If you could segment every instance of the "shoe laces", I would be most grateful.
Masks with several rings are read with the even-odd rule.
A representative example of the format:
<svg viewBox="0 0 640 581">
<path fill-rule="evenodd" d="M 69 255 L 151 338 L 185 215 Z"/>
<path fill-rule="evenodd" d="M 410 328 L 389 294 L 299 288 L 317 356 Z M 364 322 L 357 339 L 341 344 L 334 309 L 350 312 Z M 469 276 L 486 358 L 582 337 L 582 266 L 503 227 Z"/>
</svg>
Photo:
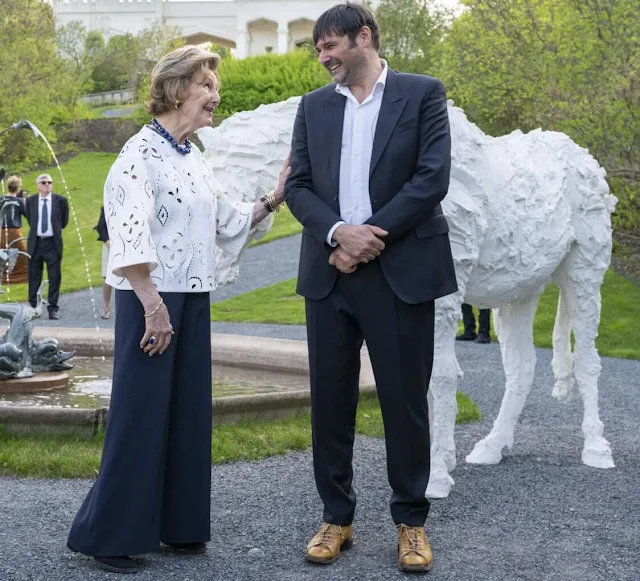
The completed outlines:
<svg viewBox="0 0 640 581">
<path fill-rule="evenodd" d="M 332 543 L 337 535 L 340 535 L 341 531 L 341 527 L 339 525 L 335 525 L 327 523 L 323 524 L 319 533 L 321 535 L 320 544 L 324 545 L 328 545 Z"/>
<path fill-rule="evenodd" d="M 407 548 L 411 551 L 422 551 L 424 547 L 423 546 L 423 538 L 420 532 L 420 527 L 409 527 L 401 524 L 401 534 L 406 534 Z"/>
</svg>

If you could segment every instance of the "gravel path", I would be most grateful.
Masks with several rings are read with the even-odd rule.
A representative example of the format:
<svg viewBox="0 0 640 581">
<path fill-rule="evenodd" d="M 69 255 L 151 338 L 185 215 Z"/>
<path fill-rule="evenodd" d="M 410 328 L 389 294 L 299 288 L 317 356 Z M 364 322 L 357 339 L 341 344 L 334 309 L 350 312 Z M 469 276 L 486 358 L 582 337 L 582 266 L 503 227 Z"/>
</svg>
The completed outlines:
<svg viewBox="0 0 640 581">
<path fill-rule="evenodd" d="M 549 350 L 539 350 L 536 380 L 517 433 L 515 445 L 498 467 L 466 466 L 464 458 L 478 438 L 486 434 L 501 402 L 503 379 L 498 346 L 458 345 L 460 363 L 466 373 L 462 389 L 478 402 L 487 420 L 457 428 L 458 466 L 454 474 L 456 484 L 449 499 L 434 502 L 427 526 L 437 562 L 427 579 L 471 581 L 638 581 L 640 536 L 639 390 L 640 362 L 605 358 L 601 383 L 601 411 L 607 437 L 613 448 L 617 469 L 602 471 L 581 465 L 580 400 L 561 405 L 550 397 L 552 379 Z M 383 441 L 358 437 L 355 454 L 355 486 L 359 495 L 354 548 L 332 567 L 322 568 L 303 563 L 303 549 L 322 515 L 313 483 L 310 453 L 297 453 L 257 462 L 236 463 L 213 467 L 213 539 L 207 555 L 189 558 L 157 554 L 145 556 L 138 580 L 225 581 L 256 580 L 278 581 L 347 580 L 377 581 L 408 578 L 395 570 L 394 532 L 388 514 L 389 487 L 386 481 Z M 58 481 L 0 478 L 0 580 L 5 581 L 86 581 L 117 578 L 96 569 L 91 560 L 65 551 L 65 540 L 71 520 L 91 482 L 82 480 Z"/>
<path fill-rule="evenodd" d="M 247 249 L 241 264 L 239 280 L 235 284 L 219 288 L 211 294 L 211 303 L 217 302 L 295 277 L 297 270 L 301 235 L 296 235 Z M 99 317 L 102 313 L 102 279 L 93 290 L 93 297 L 96 307 L 95 313 L 92 298 L 92 293 L 89 289 L 61 295 L 59 302 L 61 319 L 52 321 L 45 317 L 34 322 L 37 326 L 68 327 L 114 327 L 114 312 L 106 322 Z"/>
</svg>

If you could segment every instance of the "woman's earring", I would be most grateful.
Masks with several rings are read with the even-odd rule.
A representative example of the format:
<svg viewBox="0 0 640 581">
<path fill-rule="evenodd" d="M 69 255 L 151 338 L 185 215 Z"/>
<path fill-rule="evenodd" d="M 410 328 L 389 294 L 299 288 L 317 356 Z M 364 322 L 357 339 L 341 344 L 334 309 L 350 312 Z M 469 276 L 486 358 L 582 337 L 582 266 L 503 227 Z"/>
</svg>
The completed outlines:
<svg viewBox="0 0 640 581">
<path fill-rule="evenodd" d="M 175 104 L 175 109 L 181 108 L 180 107 L 182 103 L 180 100 L 177 100 Z"/>
</svg>

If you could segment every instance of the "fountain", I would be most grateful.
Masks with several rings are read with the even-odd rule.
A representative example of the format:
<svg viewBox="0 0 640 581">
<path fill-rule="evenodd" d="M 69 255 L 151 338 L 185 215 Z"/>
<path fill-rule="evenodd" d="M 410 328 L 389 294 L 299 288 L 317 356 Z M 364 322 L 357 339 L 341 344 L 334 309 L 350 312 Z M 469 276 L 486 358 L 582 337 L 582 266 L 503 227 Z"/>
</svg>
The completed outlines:
<svg viewBox="0 0 640 581">
<path fill-rule="evenodd" d="M 37 307 L 13 302 L 0 304 L 0 319 L 9 320 L 9 327 L 0 341 L 0 393 L 11 393 L 41 391 L 64 388 L 68 386 L 69 376 L 67 371 L 74 367 L 67 362 L 75 353 L 60 351 L 57 339 L 47 338 L 37 341 L 33 340 L 33 320 L 40 317 L 46 303 L 42 295 L 48 281 L 45 280 L 37 291 Z M 12 247 L 25 238 L 19 238 L 0 250 L 0 282 L 6 273 L 11 273 L 20 254 L 30 259 L 30 255 Z M 30 129 L 36 137 L 42 137 L 52 154 L 60 171 L 59 163 L 47 140 L 34 124 L 26 120 L 22 120 L 0 131 L 0 135 L 11 129 Z M 0 214 L 5 224 L 4 214 L 19 202 L 4 202 Z M 5 171 L 0 167 L 0 183 L 4 179 Z M 63 182 L 68 191 L 64 177 Z"/>
</svg>

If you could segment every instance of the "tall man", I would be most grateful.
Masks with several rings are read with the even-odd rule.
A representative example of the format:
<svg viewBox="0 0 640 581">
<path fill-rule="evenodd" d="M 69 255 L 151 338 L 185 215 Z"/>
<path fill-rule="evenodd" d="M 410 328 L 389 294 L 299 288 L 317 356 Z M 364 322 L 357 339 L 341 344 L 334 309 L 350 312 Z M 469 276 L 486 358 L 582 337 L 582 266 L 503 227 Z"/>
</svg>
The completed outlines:
<svg viewBox="0 0 640 581">
<path fill-rule="evenodd" d="M 434 299 L 457 290 L 446 220 L 439 204 L 448 191 L 450 168 L 450 136 L 446 98 L 442 83 L 434 78 L 394 72 L 379 57 L 379 28 L 371 13 L 361 5 L 348 3 L 329 8 L 316 22 L 313 33 L 318 57 L 336 83 L 312 92 L 302 98 L 293 129 L 291 162 L 292 172 L 285 187 L 287 204 L 303 228 L 297 292 L 305 297 L 311 386 L 314 474 L 324 509 L 324 523 L 307 547 L 306 559 L 323 564 L 333 563 L 352 542 L 352 525 L 356 501 L 352 483 L 352 460 L 360 365 L 360 349 L 365 339 L 371 359 L 385 426 L 388 478 L 392 489 L 391 514 L 397 530 L 399 551 L 398 566 L 405 571 L 427 571 L 433 561 L 424 526 L 430 504 L 425 497 L 430 467 L 427 391 L 432 367 L 434 338 Z"/>
<path fill-rule="evenodd" d="M 52 192 L 53 180 L 49 174 L 42 174 L 37 178 L 36 183 L 39 193 L 27 198 L 26 211 L 27 217 L 30 227 L 27 243 L 27 250 L 31 257 L 29 264 L 29 303 L 35 308 L 37 299 L 36 294 L 41 283 L 44 263 L 47 265 L 48 289 L 48 305 L 49 319 L 59 320 L 58 309 L 58 300 L 61 282 L 61 264 L 63 253 L 62 230 L 67 226 L 69 214 L 67 201 L 65 197 Z"/>
</svg>

